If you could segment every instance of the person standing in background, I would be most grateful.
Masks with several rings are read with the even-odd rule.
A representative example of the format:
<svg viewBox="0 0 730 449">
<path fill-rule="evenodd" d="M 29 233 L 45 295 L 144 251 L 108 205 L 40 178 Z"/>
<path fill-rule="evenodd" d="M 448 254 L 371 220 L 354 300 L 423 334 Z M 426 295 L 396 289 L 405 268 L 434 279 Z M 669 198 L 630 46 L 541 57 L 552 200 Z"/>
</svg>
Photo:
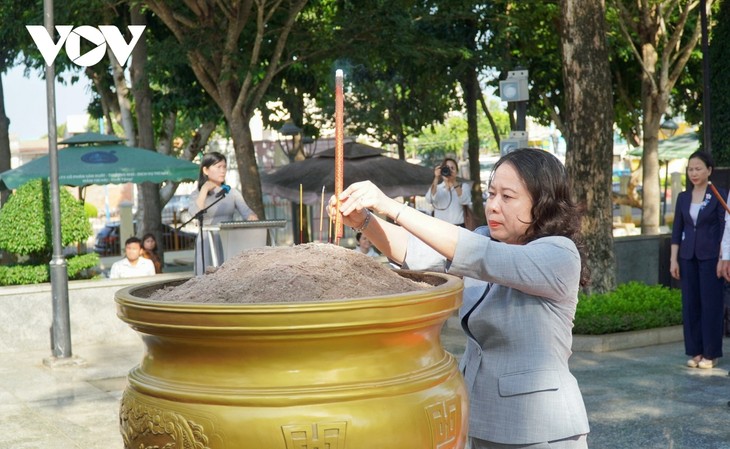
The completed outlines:
<svg viewBox="0 0 730 449">
<path fill-rule="evenodd" d="M 155 271 L 154 264 L 149 260 L 141 256 L 142 250 L 142 241 L 136 237 L 130 237 L 125 242 L 125 258 L 118 261 L 113 264 L 110 271 L 110 279 L 126 278 L 148 276 L 155 276 Z"/>
<path fill-rule="evenodd" d="M 681 282 L 684 337 L 686 355 L 691 357 L 686 363 L 688 367 L 713 368 L 717 363 L 717 358 L 722 357 L 723 319 L 723 289 L 722 266 L 719 260 L 726 212 L 709 187 L 709 178 L 715 165 L 710 155 L 702 151 L 696 151 L 689 156 L 686 175 L 688 182 L 688 188 L 677 196 L 671 241 L 670 275 Z M 717 189 L 723 198 L 727 197 L 727 192 L 723 189 Z"/>
<path fill-rule="evenodd" d="M 189 213 L 194 216 L 200 211 L 212 205 L 205 213 L 203 217 L 203 226 L 210 226 L 233 220 L 235 210 L 239 213 L 244 220 L 258 220 L 258 217 L 247 204 L 239 191 L 223 187 L 227 171 L 227 161 L 224 155 L 216 151 L 205 154 L 201 163 L 198 182 L 198 189 L 193 191 L 190 195 Z M 213 242 L 209 241 L 208 232 L 204 232 L 202 241 L 199 234 L 196 240 L 194 271 L 196 276 L 204 274 L 207 267 L 212 266 L 213 261 L 210 247 L 214 244 L 218 255 L 223 259 L 223 249 L 220 236 L 218 231 L 211 231 Z M 231 190 L 226 195 L 225 190 Z M 222 195 L 224 197 L 218 201 Z M 203 267 L 203 257 L 205 265 Z"/>
<path fill-rule="evenodd" d="M 453 158 L 445 158 L 442 163 L 434 169 L 434 178 L 431 186 L 426 193 L 425 198 L 426 203 L 432 206 L 434 210 L 433 216 L 449 223 L 464 227 L 465 221 L 464 206 L 471 207 L 471 191 L 469 186 L 461 183 L 457 180 L 458 170 L 458 164 Z"/>
<path fill-rule="evenodd" d="M 357 246 L 356 246 L 355 250 L 360 252 L 368 256 L 373 257 L 378 257 L 379 255 L 375 250 L 372 245 L 372 243 L 367 237 L 362 235 L 359 231 L 356 235 Z"/>
<path fill-rule="evenodd" d="M 146 258 L 153 262 L 155 269 L 156 274 L 162 273 L 162 262 L 160 257 L 158 253 L 158 247 L 157 242 L 155 237 L 153 233 L 148 233 L 143 236 L 142 241 L 143 246 L 142 251 L 142 257 Z"/>
</svg>

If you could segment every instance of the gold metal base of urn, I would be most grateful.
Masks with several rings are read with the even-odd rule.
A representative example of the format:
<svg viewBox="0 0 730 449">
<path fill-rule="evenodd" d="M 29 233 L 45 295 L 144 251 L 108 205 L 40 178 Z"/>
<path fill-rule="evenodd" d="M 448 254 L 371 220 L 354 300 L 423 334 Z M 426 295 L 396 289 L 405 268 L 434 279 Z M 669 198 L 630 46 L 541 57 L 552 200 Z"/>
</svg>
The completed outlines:
<svg viewBox="0 0 730 449">
<path fill-rule="evenodd" d="M 415 292 L 343 301 L 264 304 L 219 304 L 169 303 L 146 300 L 143 293 L 165 287 L 165 283 L 151 283 L 123 289 L 116 294 L 118 316 L 141 335 L 146 348 L 142 362 L 130 371 L 120 410 L 120 425 L 125 448 L 272 449 L 461 449 L 465 446 L 468 408 L 464 384 L 454 357 L 442 348 L 439 335 L 445 320 L 460 306 L 463 281 L 450 275 L 401 271 L 402 275 L 430 283 L 435 287 Z"/>
</svg>

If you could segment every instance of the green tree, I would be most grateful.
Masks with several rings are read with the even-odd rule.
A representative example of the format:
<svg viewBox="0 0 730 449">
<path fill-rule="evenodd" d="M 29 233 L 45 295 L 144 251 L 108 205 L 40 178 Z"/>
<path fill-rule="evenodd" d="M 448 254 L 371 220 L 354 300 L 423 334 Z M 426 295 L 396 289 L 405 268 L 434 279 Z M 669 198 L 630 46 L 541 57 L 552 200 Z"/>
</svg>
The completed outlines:
<svg viewBox="0 0 730 449">
<path fill-rule="evenodd" d="M 228 125 L 238 164 L 244 197 L 259 217 L 265 218 L 259 174 L 249 122 L 253 117 L 275 75 L 293 61 L 282 59 L 287 41 L 298 15 L 306 4 L 308 0 L 294 0 L 285 4 L 234 0 L 212 3 L 184 3 L 147 0 L 143 2 L 170 30 L 185 51 L 189 64 L 201 85 L 222 111 Z"/>
<path fill-rule="evenodd" d="M 657 0 L 641 2 L 628 2 L 624 0 L 609 0 L 608 4 L 613 10 L 622 38 L 628 46 L 634 64 L 638 64 L 641 83 L 641 128 L 643 152 L 642 161 L 643 203 L 642 214 L 642 234 L 655 234 L 659 233 L 660 199 L 658 147 L 658 134 L 662 118 L 668 107 L 670 96 L 694 50 L 700 37 L 699 3 L 691 1 Z M 713 0 L 707 0 L 707 8 L 711 7 Z"/>
<path fill-rule="evenodd" d="M 9 127 L 11 118 L 6 115 L 3 85 L 3 75 L 13 66 L 23 51 L 25 42 L 23 36 L 28 34 L 23 27 L 28 21 L 30 16 L 25 5 L 21 3 L 7 0 L 1 0 L 0 5 L 0 23 L 4 24 L 0 30 L 0 76 L 0 173 L 10 169 L 11 158 L 9 136 Z M 0 192 L 0 207 L 4 204 L 10 192 Z"/>
<path fill-rule="evenodd" d="M 712 41 L 709 48 L 710 68 L 712 150 L 715 161 L 718 165 L 726 167 L 730 166 L 730 85 L 727 81 L 727 73 L 730 73 L 730 49 L 726 44 L 730 39 L 730 1 L 719 2 L 719 8 L 715 17 L 717 24 L 712 30 Z"/>
<path fill-rule="evenodd" d="M 593 283 L 590 288 L 600 292 L 612 290 L 616 283 L 613 259 L 611 184 L 613 149 L 613 107 L 607 44 L 605 38 L 605 11 L 602 0 L 561 0 L 561 38 L 563 77 L 566 91 L 564 98 L 568 149 L 566 165 L 571 178 L 575 197 L 585 210 L 582 228 L 590 258 L 587 262 L 592 273 Z"/>
</svg>

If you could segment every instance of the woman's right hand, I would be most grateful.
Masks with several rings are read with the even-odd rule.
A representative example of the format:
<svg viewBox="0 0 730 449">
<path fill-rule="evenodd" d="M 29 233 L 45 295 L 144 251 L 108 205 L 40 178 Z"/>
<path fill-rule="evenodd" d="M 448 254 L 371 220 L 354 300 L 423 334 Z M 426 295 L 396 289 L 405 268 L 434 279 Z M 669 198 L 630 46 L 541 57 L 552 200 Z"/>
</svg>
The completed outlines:
<svg viewBox="0 0 730 449">
<path fill-rule="evenodd" d="M 396 211 L 402 204 L 388 197 L 374 184 L 369 181 L 365 181 L 352 184 L 340 194 L 340 213 L 344 224 L 348 226 L 358 228 L 363 225 L 366 216 L 366 209 L 389 216 L 393 216 Z M 334 217 L 337 211 L 337 198 L 333 196 L 329 202 L 329 213 L 331 217 Z"/>
<path fill-rule="evenodd" d="M 209 192 L 213 191 L 220 186 L 217 185 L 217 184 L 209 180 L 207 180 L 201 187 L 200 191 L 203 196 L 206 196 Z"/>
<path fill-rule="evenodd" d="M 680 278 L 679 266 L 677 261 L 675 260 L 670 260 L 670 273 L 673 278 L 679 280 Z"/>
<path fill-rule="evenodd" d="M 350 213 L 347 216 L 343 215 L 340 209 L 339 219 L 342 221 L 343 225 L 354 228 L 361 228 L 367 216 L 367 210 L 363 207 Z M 333 194 L 328 203 L 328 207 L 327 209 L 328 215 L 333 221 L 337 219 L 338 209 L 337 205 L 338 203 L 336 196 Z"/>
</svg>

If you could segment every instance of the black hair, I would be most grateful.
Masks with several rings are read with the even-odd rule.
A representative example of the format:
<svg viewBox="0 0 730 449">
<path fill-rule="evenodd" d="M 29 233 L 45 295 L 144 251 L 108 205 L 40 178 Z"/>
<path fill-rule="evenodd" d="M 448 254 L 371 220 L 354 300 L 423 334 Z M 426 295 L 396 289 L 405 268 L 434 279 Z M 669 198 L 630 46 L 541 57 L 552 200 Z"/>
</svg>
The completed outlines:
<svg viewBox="0 0 730 449">
<path fill-rule="evenodd" d="M 528 242 L 547 236 L 563 236 L 572 240 L 576 245 L 581 257 L 581 286 L 587 285 L 590 280 L 590 273 L 586 263 L 586 255 L 581 233 L 581 225 L 582 211 L 573 199 L 570 186 L 570 180 L 565 165 L 553 155 L 541 149 L 529 148 L 522 148 L 513 151 L 501 157 L 495 165 L 492 176 L 502 164 L 508 164 L 514 168 L 525 185 L 532 200 L 532 220 L 527 229 L 523 241 Z"/>
<path fill-rule="evenodd" d="M 158 246 L 157 240 L 154 234 L 152 233 L 146 233 L 141 239 L 142 243 L 149 238 L 151 238 L 153 239 L 155 243 L 155 247 L 153 251 L 157 252 L 159 244 Z"/>
<path fill-rule="evenodd" d="M 205 154 L 202 159 L 199 172 L 198 185 L 198 191 L 209 178 L 204 174 L 203 169 L 208 168 L 222 161 L 226 161 L 227 160 L 225 156 L 219 152 L 215 151 L 212 151 Z"/>
<path fill-rule="evenodd" d="M 710 170 L 711 174 L 715 166 L 715 163 L 712 157 L 708 152 L 701 150 L 696 150 L 688 157 L 688 161 L 692 159 L 700 159 Z M 690 180 L 688 172 L 689 166 L 685 167 L 685 190 L 692 190 L 693 186 Z"/>
<path fill-rule="evenodd" d="M 137 237 L 133 236 L 131 237 L 129 237 L 125 242 L 125 248 L 128 244 L 135 243 L 139 244 L 140 247 L 143 247 L 142 240 Z"/>
<path fill-rule="evenodd" d="M 446 166 L 446 162 L 450 161 L 453 162 L 456 168 L 458 174 L 459 166 L 458 162 L 455 159 L 450 157 L 445 157 L 447 158 L 444 158 L 441 164 L 441 168 L 442 167 Z"/>
<path fill-rule="evenodd" d="M 715 167 L 715 163 L 712 157 L 707 151 L 697 150 L 691 154 L 688 158 L 688 160 L 695 158 L 700 159 L 707 167 L 711 169 Z"/>
</svg>

